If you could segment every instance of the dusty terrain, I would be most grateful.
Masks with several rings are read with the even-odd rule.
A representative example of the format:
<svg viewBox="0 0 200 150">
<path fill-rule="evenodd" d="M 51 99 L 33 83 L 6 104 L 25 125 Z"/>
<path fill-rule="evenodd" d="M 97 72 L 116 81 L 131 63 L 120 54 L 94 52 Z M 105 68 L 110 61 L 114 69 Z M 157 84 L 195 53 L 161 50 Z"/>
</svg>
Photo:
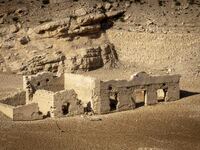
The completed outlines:
<svg viewBox="0 0 200 150">
<path fill-rule="evenodd" d="M 138 71 L 145 71 L 151 74 L 179 74 L 182 76 L 180 84 L 181 86 L 181 98 L 178 102 L 164 103 L 155 106 L 141 107 L 135 110 L 99 116 L 91 116 L 102 119 L 99 121 L 91 121 L 89 116 L 81 116 L 58 119 L 46 119 L 41 121 L 27 122 L 13 122 L 2 114 L 0 114 L 0 149 L 4 150 L 17 149 L 39 149 L 43 150 L 50 149 L 115 149 L 134 149 L 139 150 L 178 149 L 200 149 L 200 56 L 200 2 L 196 0 L 188 2 L 186 0 L 180 1 L 155 1 L 151 0 L 131 1 L 121 1 L 109 0 L 111 1 L 83 0 L 76 1 L 68 0 L 64 1 L 60 0 L 51 1 L 38 1 L 0 0 L 0 97 L 4 97 L 22 88 L 22 76 L 13 73 L 21 74 L 36 73 L 46 68 L 51 71 L 57 71 L 62 61 L 63 56 L 67 59 L 71 59 L 71 55 L 78 54 L 80 48 L 100 46 L 105 43 L 110 43 L 114 45 L 114 49 L 117 53 L 118 63 L 113 67 L 94 68 L 98 70 L 95 70 L 87 72 L 77 69 L 80 73 L 97 77 L 103 79 L 114 79 L 129 78 L 129 76 Z M 99 12 L 113 11 L 114 10 L 125 10 L 124 15 L 104 22 L 100 22 L 101 30 L 92 30 L 93 34 L 87 32 L 83 34 L 79 30 L 73 30 L 73 22 L 81 14 Z M 71 23 L 72 27 L 73 36 L 69 36 L 68 33 L 57 37 L 58 31 L 53 29 L 49 31 L 47 35 L 43 34 L 32 35 L 32 30 L 38 27 L 67 17 L 71 17 L 73 21 Z M 81 33 L 75 35 L 75 31 Z M 110 27 L 110 21 L 113 23 Z"/>
</svg>

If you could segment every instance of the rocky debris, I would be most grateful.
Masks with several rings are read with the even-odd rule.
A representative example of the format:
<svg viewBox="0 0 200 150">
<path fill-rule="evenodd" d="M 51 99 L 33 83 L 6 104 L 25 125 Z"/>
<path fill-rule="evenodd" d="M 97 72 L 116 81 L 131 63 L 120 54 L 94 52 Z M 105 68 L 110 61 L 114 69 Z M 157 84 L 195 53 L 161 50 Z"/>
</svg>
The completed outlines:
<svg viewBox="0 0 200 150">
<path fill-rule="evenodd" d="M 15 11 L 15 14 L 19 16 L 24 16 L 28 14 L 28 9 L 25 7 L 21 8 L 20 8 Z"/>
<path fill-rule="evenodd" d="M 108 10 L 112 7 L 112 4 L 107 2 L 104 7 L 107 11 Z"/>
<path fill-rule="evenodd" d="M 0 54 L 0 72 L 6 72 L 7 70 L 4 59 Z"/>
<path fill-rule="evenodd" d="M 45 4 L 45 5 L 50 3 L 50 1 L 48 0 L 42 0 L 42 3 Z"/>
<path fill-rule="evenodd" d="M 15 45 L 15 35 L 13 34 L 10 34 L 6 35 L 3 39 L 1 47 L 4 48 L 9 49 L 14 47 Z"/>
<path fill-rule="evenodd" d="M 4 24 L 5 19 L 7 15 L 8 14 L 0 14 L 0 24 Z"/>
<path fill-rule="evenodd" d="M 125 11 L 123 10 L 114 10 L 116 11 L 112 11 L 106 12 L 106 16 L 109 18 L 111 18 L 119 16 L 123 14 L 124 14 Z"/>
<path fill-rule="evenodd" d="M 47 31 L 53 31 L 59 28 L 61 32 L 61 28 L 62 30 L 66 29 L 66 31 L 69 27 L 70 23 L 70 18 L 66 18 L 59 20 L 50 22 L 43 25 L 40 25 L 35 28 L 34 29 L 35 33 L 39 34 L 43 34 Z"/>
<path fill-rule="evenodd" d="M 56 4 L 65 2 L 67 0 L 49 0 L 49 3 L 52 4 Z"/>
<path fill-rule="evenodd" d="M 87 25 L 99 23 L 104 19 L 106 18 L 106 17 L 104 13 L 93 13 L 83 16 L 77 18 L 77 21 L 78 25 Z"/>
<path fill-rule="evenodd" d="M 102 45 L 101 46 L 101 51 L 102 49 L 101 53 L 102 61 L 103 59 L 104 68 L 113 68 L 117 67 L 118 59 L 118 58 L 114 45 L 110 43 Z"/>
<path fill-rule="evenodd" d="M 33 29 L 34 33 L 35 33 L 44 37 L 60 37 L 64 36 L 65 37 L 73 35 L 87 34 L 99 32 L 101 29 L 101 22 L 104 20 L 118 16 L 124 13 L 124 11 L 113 11 L 106 13 L 93 13 L 87 14 L 86 10 L 85 10 L 82 8 L 75 11 L 76 15 L 77 13 L 77 18 L 69 18 L 61 19 L 56 21 L 52 21 L 38 26 Z M 29 34 L 31 33 L 33 32 L 29 32 Z"/>
<path fill-rule="evenodd" d="M 20 40 L 19 40 L 22 45 L 23 45 L 27 44 L 30 40 L 29 36 L 22 36 L 24 37 L 20 38 Z"/>
<path fill-rule="evenodd" d="M 89 47 L 78 49 L 76 54 L 74 54 L 71 56 L 67 56 L 66 60 L 65 61 L 66 70 L 70 71 L 68 72 L 81 71 L 88 71 L 97 69 L 104 66 L 107 68 L 109 67 L 113 67 L 115 66 L 117 61 L 118 61 L 117 57 L 113 44 L 109 44 L 111 43 L 103 45 L 94 47 Z"/>
<path fill-rule="evenodd" d="M 75 10 L 74 14 L 75 12 L 75 16 L 83 16 L 87 14 L 87 13 L 86 9 L 82 8 Z"/>
<path fill-rule="evenodd" d="M 94 25 L 80 27 L 78 28 L 68 32 L 69 35 L 75 35 L 86 34 L 87 32 L 87 34 L 91 33 L 95 33 L 100 31 L 101 30 L 101 26 L 98 24 Z"/>
<path fill-rule="evenodd" d="M 93 70 L 99 68 L 103 66 L 103 64 L 101 56 L 101 51 L 100 47 L 96 46 L 98 47 L 91 47 L 78 49 L 76 55 L 75 53 L 71 56 L 67 56 L 65 62 L 66 69 L 71 72 L 78 71 L 76 70 L 88 71 Z"/>
<path fill-rule="evenodd" d="M 9 28 L 10 32 L 10 33 L 14 33 L 18 32 L 20 28 L 19 27 L 18 25 L 14 24 L 12 26 L 11 24 Z"/>
<path fill-rule="evenodd" d="M 42 55 L 36 56 L 32 58 L 26 62 L 24 62 L 20 69 L 20 72 L 22 72 L 22 74 L 35 74 L 42 71 L 49 71 L 55 73 L 58 71 L 59 65 L 65 64 L 63 63 L 59 63 L 62 62 L 65 60 L 65 56 L 60 52 L 61 53 L 56 53 L 52 55 L 48 54 L 50 55 Z"/>
</svg>

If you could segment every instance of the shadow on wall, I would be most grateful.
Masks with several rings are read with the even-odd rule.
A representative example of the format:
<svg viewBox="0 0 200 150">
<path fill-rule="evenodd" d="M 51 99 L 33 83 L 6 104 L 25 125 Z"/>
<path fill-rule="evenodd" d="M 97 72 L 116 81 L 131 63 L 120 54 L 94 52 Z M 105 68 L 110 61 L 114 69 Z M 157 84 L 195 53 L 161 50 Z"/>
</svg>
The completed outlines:
<svg viewBox="0 0 200 150">
<path fill-rule="evenodd" d="M 187 91 L 183 90 L 181 90 L 180 93 L 180 97 L 181 99 L 184 98 L 195 95 L 200 94 L 200 93 L 196 92 Z"/>
</svg>

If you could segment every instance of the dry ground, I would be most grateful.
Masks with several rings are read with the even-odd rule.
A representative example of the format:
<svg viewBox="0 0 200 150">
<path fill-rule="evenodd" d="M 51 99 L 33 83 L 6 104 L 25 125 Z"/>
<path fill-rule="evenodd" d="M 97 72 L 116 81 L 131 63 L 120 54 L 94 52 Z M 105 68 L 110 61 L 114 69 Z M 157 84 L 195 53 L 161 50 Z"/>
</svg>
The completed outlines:
<svg viewBox="0 0 200 150">
<path fill-rule="evenodd" d="M 179 150 L 200 150 L 200 93 L 200 53 L 200 38 L 199 34 L 200 30 L 200 15 L 199 2 L 196 0 L 196 4 L 188 7 L 183 6 L 179 7 L 162 7 L 153 5 L 158 2 L 148 0 L 148 3 L 140 5 L 138 4 L 133 4 L 127 10 L 124 18 L 130 18 L 123 22 L 116 22 L 115 26 L 108 30 L 97 39 L 91 39 L 87 37 L 80 37 L 72 41 L 67 41 L 48 39 L 48 44 L 53 44 L 54 49 L 44 51 L 38 49 L 37 54 L 52 53 L 57 50 L 67 53 L 75 47 L 91 44 L 98 44 L 106 40 L 114 44 L 120 59 L 119 68 L 111 70 L 101 69 L 84 74 L 98 77 L 103 79 L 118 78 L 126 78 L 137 71 L 146 71 L 153 74 L 180 73 L 183 77 L 181 80 L 181 100 L 169 103 L 164 103 L 153 106 L 143 107 L 130 111 L 110 114 L 99 116 L 94 116 L 103 119 L 100 121 L 91 121 L 84 117 L 79 116 L 59 119 L 47 119 L 39 121 L 29 122 L 13 122 L 0 112 L 0 150 L 44 150 L 48 149 L 55 150 L 66 150 L 75 149 L 98 150 L 128 150 L 156 150 L 160 149 Z M 87 9 L 92 8 L 97 1 L 93 0 L 80 0 L 76 2 L 69 1 L 65 3 L 58 4 L 42 5 L 40 1 L 19 1 L 3 0 L 7 2 L 0 4 L 0 13 L 8 12 L 8 17 L 6 22 L 0 26 L 0 28 L 14 23 L 12 20 L 14 10 L 25 6 L 29 12 L 28 14 L 19 18 L 23 28 L 32 27 L 39 24 L 40 21 L 48 21 L 67 17 L 71 15 L 74 10 L 84 6 Z M 22 88 L 22 77 L 17 75 L 5 74 L 0 74 L 0 98 L 15 92 L 18 88 Z M 21 64 L 21 58 L 26 58 L 30 55 L 32 57 L 33 48 L 28 49 L 28 47 L 23 48 L 18 48 L 4 51 L 1 49 L 0 53 L 5 55 L 18 53 L 20 57 L 19 62 Z M 45 44 L 43 40 L 29 42 L 34 46 Z M 139 27 L 144 27 L 144 31 L 140 32 L 134 31 Z M 149 28 L 148 23 L 152 24 L 153 29 L 149 34 Z M 125 6 L 121 2 L 118 7 Z M 14 63 L 8 65 L 16 65 L 16 60 Z"/>
<path fill-rule="evenodd" d="M 61 149 L 66 150 L 73 149 L 90 149 L 94 150 L 98 149 L 123 150 L 128 149 L 132 150 L 137 149 L 142 150 L 151 149 L 155 150 L 160 149 L 192 149 L 190 150 L 200 149 L 200 93 L 200 89 L 196 89 L 196 92 L 182 91 L 181 94 L 182 99 L 178 101 L 169 103 L 161 103 L 155 106 L 141 107 L 134 110 L 98 116 L 93 116 L 103 119 L 100 121 L 91 121 L 86 117 L 77 116 L 59 119 L 47 119 L 39 121 L 27 122 L 14 122 L 12 121 L 2 114 L 0 114 L 0 150 L 20 150 L 24 149 L 31 150 L 44 150 L 49 149 L 56 150 Z M 13 88 L 21 88 L 22 79 L 21 76 L 1 74 L 1 88 L 7 89 L 6 92 L 11 91 L 12 93 Z M 1 90 L 2 94 L 6 90 Z"/>
</svg>

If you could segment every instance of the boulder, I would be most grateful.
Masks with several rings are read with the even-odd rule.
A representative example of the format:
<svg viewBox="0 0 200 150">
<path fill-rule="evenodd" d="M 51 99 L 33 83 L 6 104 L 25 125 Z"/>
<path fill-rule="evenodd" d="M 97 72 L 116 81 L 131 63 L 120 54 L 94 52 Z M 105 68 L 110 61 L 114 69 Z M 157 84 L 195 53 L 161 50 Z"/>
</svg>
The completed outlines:
<svg viewBox="0 0 200 150">
<path fill-rule="evenodd" d="M 126 12 L 123 10 L 115 10 L 117 11 L 112 11 L 106 12 L 106 16 L 109 18 L 111 18 L 122 15 Z"/>
<path fill-rule="evenodd" d="M 29 36 L 22 36 L 24 37 L 20 38 L 20 40 L 19 40 L 22 45 L 23 45 L 27 44 L 30 40 Z"/>
<path fill-rule="evenodd" d="M 84 16 L 81 16 L 77 18 L 77 23 L 79 26 L 88 25 L 95 24 L 99 23 L 106 18 L 105 14 L 101 13 L 91 13 Z"/>
<path fill-rule="evenodd" d="M 87 13 L 86 9 L 82 8 L 75 10 L 75 12 L 74 12 L 76 16 L 83 16 L 87 14 Z"/>
<path fill-rule="evenodd" d="M 34 29 L 35 33 L 39 34 L 43 34 L 48 31 L 53 31 L 57 29 L 62 27 L 63 30 L 63 28 L 68 29 L 70 24 L 70 18 L 64 18 L 66 19 L 62 19 L 55 21 L 54 21 L 44 24 L 40 25 L 35 28 Z"/>
<path fill-rule="evenodd" d="M 85 26 L 77 28 L 79 29 L 75 29 L 73 30 L 68 32 L 69 36 L 71 33 L 71 35 L 75 35 L 86 34 L 87 32 L 87 34 L 91 33 L 95 33 L 100 31 L 101 27 L 99 24 L 95 24 L 97 25 Z"/>
</svg>

